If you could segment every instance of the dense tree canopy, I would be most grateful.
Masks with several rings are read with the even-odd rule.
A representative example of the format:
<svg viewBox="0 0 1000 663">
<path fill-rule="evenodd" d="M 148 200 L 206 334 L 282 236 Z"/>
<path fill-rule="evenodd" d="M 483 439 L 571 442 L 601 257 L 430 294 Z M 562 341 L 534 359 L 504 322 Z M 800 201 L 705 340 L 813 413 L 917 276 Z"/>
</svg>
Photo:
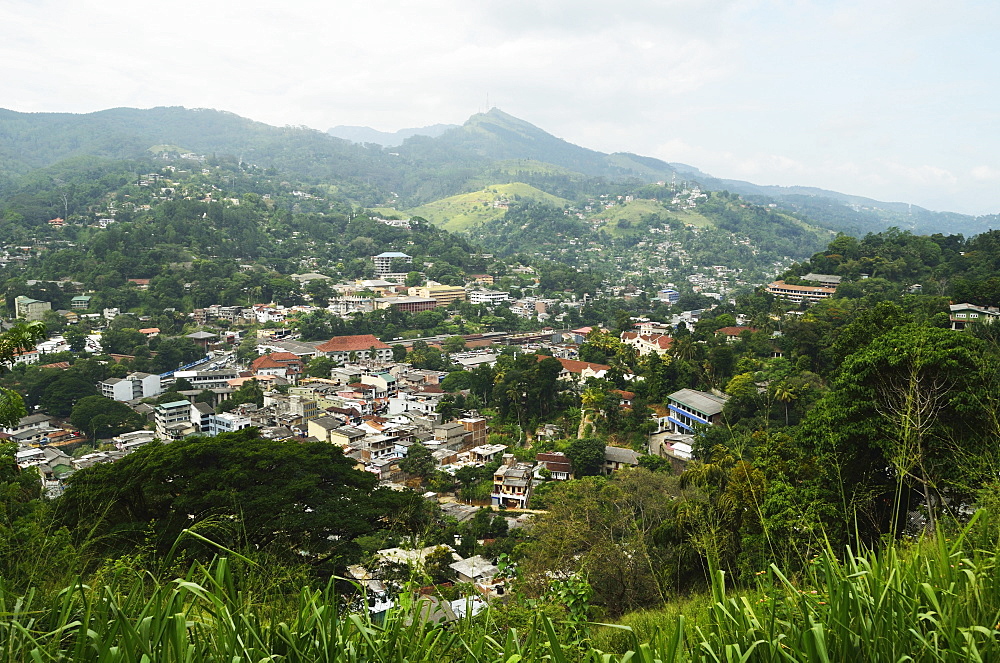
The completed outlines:
<svg viewBox="0 0 1000 663">
<path fill-rule="evenodd" d="M 154 532 L 156 545 L 167 550 L 184 529 L 192 528 L 225 545 L 244 544 L 266 549 L 290 559 L 305 559 L 315 564 L 334 559 L 339 564 L 357 557 L 353 539 L 376 528 L 407 528 L 411 505 L 410 494 L 376 488 L 375 475 L 357 470 L 336 445 L 290 441 L 277 442 L 260 438 L 255 428 L 211 438 L 193 437 L 164 444 L 154 441 L 114 464 L 100 465 L 74 473 L 60 504 L 60 519 L 80 533 L 99 532 L 111 549 L 126 549 L 142 541 L 145 530 Z"/>
</svg>

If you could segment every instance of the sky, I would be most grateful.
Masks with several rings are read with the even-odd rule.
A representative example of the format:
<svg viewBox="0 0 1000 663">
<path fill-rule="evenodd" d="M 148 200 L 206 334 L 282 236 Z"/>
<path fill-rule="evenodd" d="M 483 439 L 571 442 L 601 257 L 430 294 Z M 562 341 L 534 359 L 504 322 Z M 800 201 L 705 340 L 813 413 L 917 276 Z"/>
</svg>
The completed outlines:
<svg viewBox="0 0 1000 663">
<path fill-rule="evenodd" d="M 1000 3 L 995 0 L 627 0 L 616 2 L 589 0 L 337 0 L 260 1 L 176 0 L 170 3 L 138 3 L 119 0 L 6 0 L 0 4 L 0 107 L 27 112 L 89 112 L 116 107 L 180 106 L 226 110 L 272 125 L 302 125 L 322 130 L 341 124 L 367 126 L 385 131 L 443 123 L 461 124 L 471 115 L 494 106 L 575 144 L 605 152 L 626 151 L 691 165 L 717 177 L 747 180 L 758 184 L 815 186 L 886 201 L 908 202 L 935 210 L 980 214 L 1000 212 Z"/>
</svg>

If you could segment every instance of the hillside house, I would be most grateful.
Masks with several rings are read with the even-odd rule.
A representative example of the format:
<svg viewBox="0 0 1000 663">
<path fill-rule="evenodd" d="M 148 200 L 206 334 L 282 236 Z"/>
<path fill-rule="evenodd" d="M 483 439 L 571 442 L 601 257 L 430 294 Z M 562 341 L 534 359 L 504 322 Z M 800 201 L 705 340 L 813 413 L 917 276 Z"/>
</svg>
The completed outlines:
<svg viewBox="0 0 1000 663">
<path fill-rule="evenodd" d="M 691 389 L 683 389 L 668 395 L 668 407 L 669 411 L 668 420 L 671 425 L 671 432 L 680 433 L 691 433 L 695 424 L 708 425 L 719 423 L 723 409 L 728 398 L 710 393 Z"/>
</svg>

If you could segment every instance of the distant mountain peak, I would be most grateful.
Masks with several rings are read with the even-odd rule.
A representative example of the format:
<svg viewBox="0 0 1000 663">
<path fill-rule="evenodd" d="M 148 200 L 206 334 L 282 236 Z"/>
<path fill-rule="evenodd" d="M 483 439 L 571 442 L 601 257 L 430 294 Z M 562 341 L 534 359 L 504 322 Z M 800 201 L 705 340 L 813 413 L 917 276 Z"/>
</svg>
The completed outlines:
<svg viewBox="0 0 1000 663">
<path fill-rule="evenodd" d="M 388 147 L 394 147 L 400 145 L 408 138 L 415 136 L 437 137 L 459 126 L 448 124 L 437 124 L 423 127 L 401 129 L 394 132 L 388 132 L 377 130 L 367 126 L 359 126 L 339 125 L 328 130 L 329 135 L 356 143 L 373 143 Z"/>
</svg>

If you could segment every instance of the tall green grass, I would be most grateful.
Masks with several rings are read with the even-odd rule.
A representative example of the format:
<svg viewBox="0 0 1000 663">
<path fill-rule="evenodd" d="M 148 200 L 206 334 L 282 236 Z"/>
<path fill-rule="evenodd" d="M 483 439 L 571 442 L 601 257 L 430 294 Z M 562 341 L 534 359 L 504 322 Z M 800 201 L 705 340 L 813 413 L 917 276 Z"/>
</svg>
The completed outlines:
<svg viewBox="0 0 1000 663">
<path fill-rule="evenodd" d="M 540 616 L 522 631 L 496 629 L 490 613 L 446 625 L 422 622 L 417 605 L 404 602 L 381 622 L 347 611 L 334 584 L 292 592 L 262 589 L 244 581 L 244 560 L 220 558 L 208 566 L 194 565 L 185 576 L 164 582 L 131 570 L 103 575 L 100 587 L 76 583 L 58 593 L 0 597 L 0 661 L 60 661 L 129 662 L 154 661 L 423 662 L 547 661 L 600 663 L 815 661 L 1000 661 L 1000 557 L 996 530 L 974 524 L 949 540 L 943 533 L 906 547 L 889 547 L 880 551 L 829 551 L 815 558 L 804 573 L 791 578 L 775 567 L 761 571 L 758 586 L 741 593 L 729 593 L 722 572 L 717 572 L 711 594 L 690 599 L 672 613 L 649 611 L 612 627 L 598 627 L 591 640 L 568 642 L 565 629 Z"/>
</svg>

